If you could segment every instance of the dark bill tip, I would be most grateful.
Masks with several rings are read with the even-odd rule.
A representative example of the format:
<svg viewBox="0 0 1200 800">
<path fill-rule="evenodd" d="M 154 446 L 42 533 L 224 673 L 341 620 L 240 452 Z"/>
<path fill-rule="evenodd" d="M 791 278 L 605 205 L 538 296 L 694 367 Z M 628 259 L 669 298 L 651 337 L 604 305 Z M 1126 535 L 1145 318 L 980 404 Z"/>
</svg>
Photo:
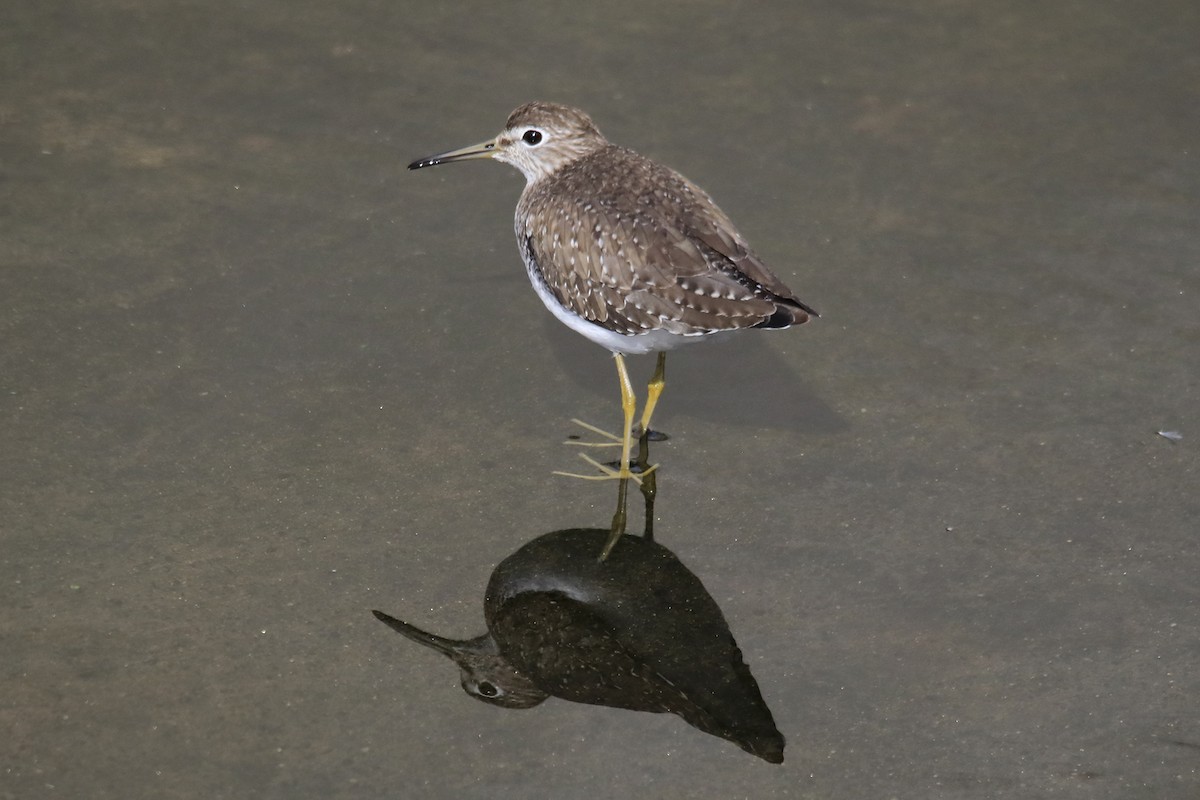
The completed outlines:
<svg viewBox="0 0 1200 800">
<path fill-rule="evenodd" d="M 407 166 L 407 170 L 414 170 L 430 166 L 434 166 L 443 162 L 435 156 L 414 161 Z"/>
<path fill-rule="evenodd" d="M 408 170 L 414 170 L 459 161 L 492 157 L 496 145 L 495 140 L 489 140 L 484 142 L 455 150 L 431 155 L 414 161 L 408 165 Z"/>
</svg>

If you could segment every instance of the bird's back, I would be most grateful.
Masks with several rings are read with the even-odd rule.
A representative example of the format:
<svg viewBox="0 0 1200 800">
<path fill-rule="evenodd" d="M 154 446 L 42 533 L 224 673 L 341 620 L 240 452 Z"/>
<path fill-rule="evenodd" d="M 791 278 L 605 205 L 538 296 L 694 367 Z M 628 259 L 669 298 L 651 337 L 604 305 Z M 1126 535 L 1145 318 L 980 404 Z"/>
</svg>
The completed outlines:
<svg viewBox="0 0 1200 800">
<path fill-rule="evenodd" d="M 803 323 L 812 312 L 761 261 L 710 197 L 683 176 L 628 149 L 610 144 L 566 165 L 547 177 L 528 184 L 517 208 L 516 233 L 532 279 L 543 284 L 560 304 L 587 320 L 626 336 L 661 329 L 680 336 L 695 336 L 753 326 L 780 327 Z"/>
<path fill-rule="evenodd" d="M 604 563 L 595 558 L 610 533 L 602 528 L 554 532 L 534 540 L 500 564 L 490 580 L 484 609 L 489 630 L 507 661 L 547 694 L 578 702 L 644 711 L 675 713 L 700 730 L 729 740 L 767 760 L 782 759 L 783 739 L 721 611 L 698 578 L 667 549 L 649 540 L 626 535 Z"/>
</svg>

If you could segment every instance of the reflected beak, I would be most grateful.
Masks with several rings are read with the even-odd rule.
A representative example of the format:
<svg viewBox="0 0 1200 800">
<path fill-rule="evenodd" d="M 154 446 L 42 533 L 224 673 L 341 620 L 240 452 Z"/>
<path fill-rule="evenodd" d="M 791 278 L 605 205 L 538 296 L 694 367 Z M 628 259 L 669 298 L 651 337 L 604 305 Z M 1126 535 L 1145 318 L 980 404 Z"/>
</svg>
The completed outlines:
<svg viewBox="0 0 1200 800">
<path fill-rule="evenodd" d="M 461 650 L 464 643 L 431 634 L 409 624 L 377 610 L 372 610 L 373 615 L 397 632 L 409 639 L 432 649 L 457 661 Z M 416 162 L 423 166 L 428 164 L 424 162 Z"/>
<path fill-rule="evenodd" d="M 434 166 L 452 162 L 494 157 L 497 144 L 496 139 L 490 139 L 480 143 L 455 150 L 433 155 L 414 161 L 407 166 L 410 171 L 430 166 Z"/>
</svg>

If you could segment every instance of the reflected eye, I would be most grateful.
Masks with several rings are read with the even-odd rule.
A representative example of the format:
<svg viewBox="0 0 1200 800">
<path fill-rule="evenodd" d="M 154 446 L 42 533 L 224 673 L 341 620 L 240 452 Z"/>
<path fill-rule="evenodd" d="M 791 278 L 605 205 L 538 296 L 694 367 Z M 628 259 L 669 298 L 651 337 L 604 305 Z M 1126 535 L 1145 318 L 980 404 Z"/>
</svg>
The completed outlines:
<svg viewBox="0 0 1200 800">
<path fill-rule="evenodd" d="M 478 683 L 477 690 L 481 696 L 491 698 L 498 696 L 499 692 L 497 688 L 492 683 L 485 681 Z"/>
<path fill-rule="evenodd" d="M 538 144 L 542 141 L 543 137 L 542 133 L 535 129 L 530 129 L 525 132 L 522 137 L 522 141 L 528 145 L 533 146 Z"/>
</svg>

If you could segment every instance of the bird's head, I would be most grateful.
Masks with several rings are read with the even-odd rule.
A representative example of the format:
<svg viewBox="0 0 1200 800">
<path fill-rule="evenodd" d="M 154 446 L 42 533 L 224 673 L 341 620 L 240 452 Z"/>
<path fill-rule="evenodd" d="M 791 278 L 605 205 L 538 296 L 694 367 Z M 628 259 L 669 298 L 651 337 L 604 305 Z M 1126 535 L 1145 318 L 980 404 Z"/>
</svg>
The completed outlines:
<svg viewBox="0 0 1200 800">
<path fill-rule="evenodd" d="M 472 159 L 490 158 L 512 165 L 522 172 L 530 184 L 549 176 L 563 167 L 607 145 L 607 141 L 586 113 L 572 107 L 542 102 L 532 102 L 520 106 L 511 113 L 501 133 L 492 139 L 470 146 L 420 159 L 410 164 L 409 170 Z"/>
<path fill-rule="evenodd" d="M 452 659 L 460 667 L 462 688 L 470 695 L 490 704 L 507 708 L 522 709 L 537 705 L 549 697 L 504 659 L 490 634 L 468 640 L 453 640 L 431 634 L 379 611 L 372 611 L 376 618 L 407 638 L 432 649 Z"/>
</svg>

